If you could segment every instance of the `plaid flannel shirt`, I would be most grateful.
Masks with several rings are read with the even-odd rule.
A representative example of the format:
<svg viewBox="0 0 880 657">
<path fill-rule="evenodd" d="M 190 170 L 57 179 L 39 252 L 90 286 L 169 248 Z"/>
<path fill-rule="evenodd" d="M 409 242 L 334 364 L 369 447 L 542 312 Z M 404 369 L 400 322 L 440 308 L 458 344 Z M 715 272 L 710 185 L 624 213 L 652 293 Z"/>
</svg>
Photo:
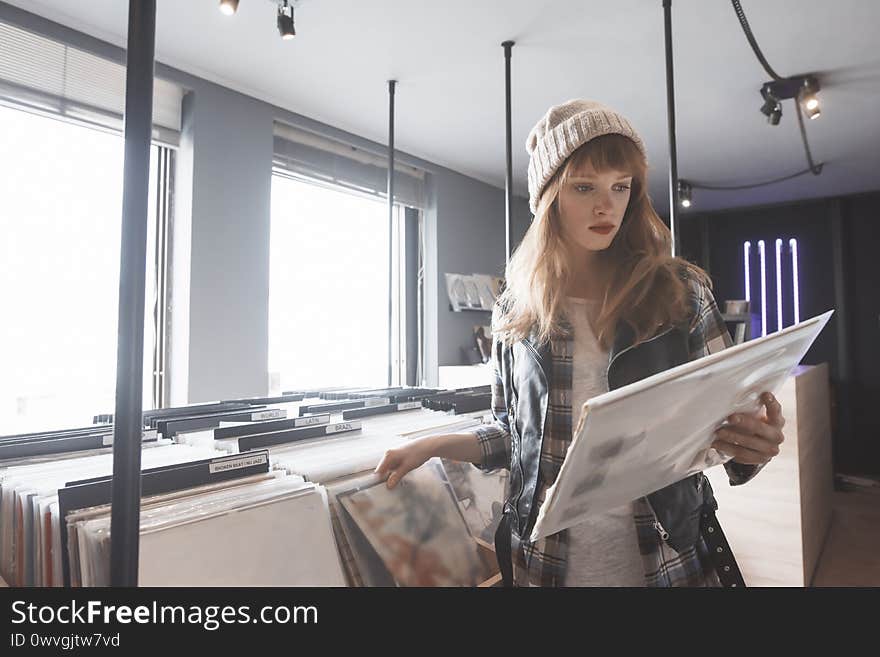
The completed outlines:
<svg viewBox="0 0 880 657">
<path fill-rule="evenodd" d="M 678 553 L 663 541 L 654 526 L 654 516 L 645 497 L 634 500 L 634 520 L 645 571 L 645 585 L 651 587 L 697 586 L 718 586 L 719 582 L 711 563 L 702 536 L 692 548 Z M 539 480 L 533 514 L 540 506 L 548 489 L 554 482 L 573 438 L 571 401 L 573 339 L 569 336 L 551 340 L 552 368 L 547 415 L 542 446 Z M 532 543 L 524 541 L 521 550 L 513 550 L 514 583 L 520 586 L 559 586 L 565 580 L 568 532 L 562 531 Z M 493 358 L 492 407 L 494 422 L 473 429 L 482 451 L 481 469 L 511 468 L 511 440 L 507 411 L 508 405 L 501 376 L 503 344 L 493 339 Z M 731 345 L 732 341 L 711 291 L 703 285 L 690 279 L 690 296 L 693 312 L 689 329 L 689 358 L 693 360 L 715 353 Z M 752 478 L 762 467 L 729 462 L 724 463 L 731 485 L 740 485 Z M 497 306 L 493 322 L 497 319 Z"/>
</svg>

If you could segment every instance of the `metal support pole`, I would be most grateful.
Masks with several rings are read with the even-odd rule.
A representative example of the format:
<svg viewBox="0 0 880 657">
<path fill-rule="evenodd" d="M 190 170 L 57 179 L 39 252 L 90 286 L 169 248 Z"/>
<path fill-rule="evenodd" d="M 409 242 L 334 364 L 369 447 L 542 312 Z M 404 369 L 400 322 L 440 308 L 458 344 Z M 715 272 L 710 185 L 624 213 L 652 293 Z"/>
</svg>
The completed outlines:
<svg viewBox="0 0 880 657">
<path fill-rule="evenodd" d="M 137 586 L 139 546 L 139 519 L 141 488 L 141 467 L 144 312 L 149 171 L 151 139 L 156 0 L 129 0 L 124 129 L 124 176 L 119 298 L 116 395 L 114 424 L 111 530 L 111 586 Z"/>
<path fill-rule="evenodd" d="M 506 125 L 506 174 L 505 178 L 506 220 L 506 246 L 505 255 L 507 264 L 512 253 L 512 215 L 513 193 L 512 148 L 511 103 L 511 50 L 515 42 L 508 40 L 501 44 L 504 49 L 505 65 L 505 103 Z"/>
<path fill-rule="evenodd" d="M 853 383 L 853 366 L 851 336 L 851 324 L 850 291 L 852 281 L 851 268 L 847 263 L 847 253 L 851 238 L 848 230 L 849 226 L 843 211 L 842 202 L 839 198 L 829 202 L 829 215 L 831 227 L 831 246 L 835 307 L 836 311 L 834 317 L 837 324 L 837 371 L 833 381 L 836 385 L 837 419 L 836 435 L 832 443 L 832 461 L 835 466 L 839 466 L 841 446 L 845 446 L 844 453 L 853 451 L 853 405 L 852 401 Z"/>
<path fill-rule="evenodd" d="M 388 303 L 388 361 L 387 384 L 390 388 L 392 384 L 392 361 L 393 309 L 392 305 L 393 301 L 393 226 L 394 200 L 393 196 L 394 184 L 394 109 L 396 80 L 388 80 L 389 104 L 389 133 L 388 156 L 387 190 L 389 221 L 389 245 L 388 282 L 389 286 Z"/>
<path fill-rule="evenodd" d="M 665 45 L 667 96 L 667 110 L 669 141 L 669 162 L 670 170 L 669 175 L 670 205 L 670 231 L 672 235 L 672 255 L 679 253 L 679 227 L 677 217 L 678 194 L 677 189 L 678 182 L 676 140 L 674 88 L 671 11 L 671 0 L 663 0 L 665 31 Z"/>
</svg>

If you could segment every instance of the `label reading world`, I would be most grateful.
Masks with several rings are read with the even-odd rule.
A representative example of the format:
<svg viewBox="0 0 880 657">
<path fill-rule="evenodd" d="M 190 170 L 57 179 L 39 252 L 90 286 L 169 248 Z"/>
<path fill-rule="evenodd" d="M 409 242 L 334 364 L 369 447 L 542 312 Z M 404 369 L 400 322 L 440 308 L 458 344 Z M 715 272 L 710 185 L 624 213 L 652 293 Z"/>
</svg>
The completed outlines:
<svg viewBox="0 0 880 657">
<path fill-rule="evenodd" d="M 286 410 L 280 409 L 271 409 L 264 411 L 256 412 L 252 414 L 252 419 L 256 420 L 279 419 L 287 418 L 287 414 Z"/>
</svg>

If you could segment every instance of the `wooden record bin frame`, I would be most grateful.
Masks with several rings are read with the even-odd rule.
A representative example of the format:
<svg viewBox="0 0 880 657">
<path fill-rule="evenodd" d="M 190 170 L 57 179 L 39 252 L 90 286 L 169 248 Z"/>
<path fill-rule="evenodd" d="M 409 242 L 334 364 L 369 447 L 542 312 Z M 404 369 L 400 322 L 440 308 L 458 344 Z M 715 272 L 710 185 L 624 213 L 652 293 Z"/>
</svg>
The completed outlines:
<svg viewBox="0 0 880 657">
<path fill-rule="evenodd" d="M 479 584 L 477 588 L 490 587 L 502 587 L 502 577 L 499 571 L 496 554 L 494 546 L 474 536 L 474 540 L 477 546 L 479 555 L 483 562 L 494 574 Z"/>
</svg>

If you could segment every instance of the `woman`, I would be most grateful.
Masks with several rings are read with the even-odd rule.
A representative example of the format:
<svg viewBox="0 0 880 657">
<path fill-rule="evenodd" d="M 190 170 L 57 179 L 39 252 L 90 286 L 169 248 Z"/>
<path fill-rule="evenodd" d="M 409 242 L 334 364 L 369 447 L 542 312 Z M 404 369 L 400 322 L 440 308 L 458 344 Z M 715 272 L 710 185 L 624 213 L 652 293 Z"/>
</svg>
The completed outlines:
<svg viewBox="0 0 880 657">
<path fill-rule="evenodd" d="M 530 205 L 535 218 L 507 268 L 506 289 L 493 312 L 493 422 L 470 432 L 427 437 L 388 452 L 376 470 L 393 488 L 406 473 L 434 456 L 471 462 L 484 469 L 511 468 L 509 495 L 495 544 L 503 572 L 507 571 L 506 553 L 512 550 L 512 580 L 518 585 L 581 586 L 698 586 L 728 584 L 729 570 L 737 571 L 729 556 L 713 515 L 717 504 L 702 472 L 532 544 L 527 539 L 547 490 L 554 483 L 573 435 L 572 408 L 578 413 L 588 398 L 730 346 L 731 341 L 712 295 L 707 274 L 685 261 L 669 256 L 671 235 L 650 204 L 646 186 L 647 161 L 643 142 L 627 120 L 613 110 L 593 101 L 573 100 L 551 108 L 528 135 Z M 732 485 L 744 484 L 779 451 L 784 421 L 779 403 L 765 392 L 763 417 L 732 415 L 717 432 L 707 462 L 724 464 Z"/>
</svg>

